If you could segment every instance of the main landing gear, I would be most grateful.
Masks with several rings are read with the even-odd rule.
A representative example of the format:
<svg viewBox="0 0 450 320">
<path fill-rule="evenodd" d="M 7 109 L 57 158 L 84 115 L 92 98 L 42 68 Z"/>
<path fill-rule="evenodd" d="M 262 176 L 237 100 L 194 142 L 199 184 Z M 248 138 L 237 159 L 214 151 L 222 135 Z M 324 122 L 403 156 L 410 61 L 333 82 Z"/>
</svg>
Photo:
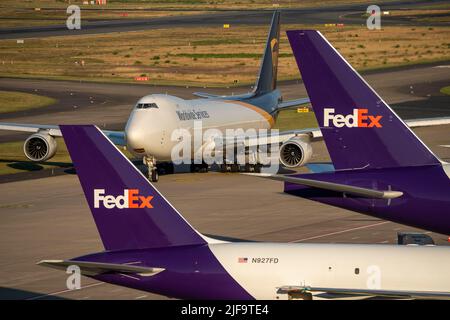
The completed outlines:
<svg viewBox="0 0 450 320">
<path fill-rule="evenodd" d="M 174 173 L 174 167 L 173 163 L 169 162 L 161 162 L 157 164 L 156 163 L 156 158 L 152 156 L 144 156 L 143 159 L 143 163 L 147 168 L 147 178 L 152 182 L 157 182 L 159 179 L 159 175 L 172 174 Z"/>
<path fill-rule="evenodd" d="M 190 167 L 190 172 L 196 173 L 195 172 L 203 173 L 207 173 L 209 169 L 209 165 L 204 162 L 202 164 L 198 164 L 192 163 Z"/>
<path fill-rule="evenodd" d="M 246 164 L 242 165 L 236 162 L 236 158 L 235 160 L 224 158 L 223 160 L 223 164 L 220 165 L 220 172 L 240 172 L 257 173 L 261 173 L 262 164 L 259 163 L 258 158 L 258 152 L 250 152 L 246 154 L 245 160 Z"/>
<path fill-rule="evenodd" d="M 220 171 L 223 172 L 241 172 L 260 173 L 261 171 L 261 165 L 259 164 L 245 164 L 247 165 L 241 167 L 241 165 L 237 164 L 224 164 L 220 165 Z"/>
<path fill-rule="evenodd" d="M 148 179 L 152 182 L 157 182 L 159 179 L 159 174 L 169 174 L 174 173 L 174 164 L 167 162 L 163 162 L 156 165 L 156 158 L 152 156 L 143 156 L 143 163 L 147 168 L 147 175 Z M 247 164 L 243 165 L 231 163 L 220 164 L 219 168 L 221 172 L 240 172 L 261 173 L 262 164 Z M 190 167 L 190 172 L 208 173 L 210 167 L 204 162 L 201 164 L 196 164 L 192 163 Z"/>
</svg>

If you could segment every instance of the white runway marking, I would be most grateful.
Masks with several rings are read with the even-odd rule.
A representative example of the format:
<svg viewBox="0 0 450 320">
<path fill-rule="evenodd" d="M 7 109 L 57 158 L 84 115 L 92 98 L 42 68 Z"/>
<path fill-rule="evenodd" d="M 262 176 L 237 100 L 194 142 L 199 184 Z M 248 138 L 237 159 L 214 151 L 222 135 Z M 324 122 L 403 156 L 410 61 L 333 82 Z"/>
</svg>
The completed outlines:
<svg viewBox="0 0 450 320">
<path fill-rule="evenodd" d="M 83 289 L 101 285 L 105 283 L 102 282 L 100 283 L 95 283 L 88 285 L 84 286 L 77 290 L 70 290 L 70 289 L 54 292 L 37 296 L 26 299 L 27 300 L 35 300 L 46 297 L 60 294 L 75 291 L 79 291 Z"/>
<path fill-rule="evenodd" d="M 381 222 L 369 225 L 358 227 L 347 229 L 340 231 L 334 232 L 316 236 L 306 238 L 292 241 L 289 242 L 291 243 L 300 242 L 324 237 L 339 234 L 349 232 L 351 231 L 364 229 L 381 225 L 386 224 L 391 222 L 389 221 L 385 221 Z"/>
</svg>

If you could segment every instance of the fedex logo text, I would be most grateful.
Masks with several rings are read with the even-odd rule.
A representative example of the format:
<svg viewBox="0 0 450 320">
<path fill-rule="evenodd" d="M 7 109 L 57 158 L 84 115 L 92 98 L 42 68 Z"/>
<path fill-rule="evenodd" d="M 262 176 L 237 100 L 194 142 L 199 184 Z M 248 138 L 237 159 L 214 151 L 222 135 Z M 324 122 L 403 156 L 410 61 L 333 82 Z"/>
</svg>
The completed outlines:
<svg viewBox="0 0 450 320">
<path fill-rule="evenodd" d="M 153 196 L 141 196 L 138 189 L 125 189 L 123 195 L 114 196 L 110 195 L 105 195 L 105 189 L 94 189 L 94 208 L 100 208 L 100 204 L 101 202 L 106 209 L 111 209 L 116 208 L 120 209 L 129 208 L 153 208 L 151 201 L 153 198 Z"/>
<path fill-rule="evenodd" d="M 346 116 L 339 114 L 335 114 L 335 108 L 324 108 L 324 126 L 329 127 L 331 122 L 334 127 L 340 128 L 344 126 L 350 128 L 354 127 L 365 128 L 363 127 L 372 128 L 380 128 L 383 126 L 379 123 L 382 117 L 381 115 L 376 116 L 368 115 L 368 109 L 353 109 L 353 113 Z"/>
</svg>

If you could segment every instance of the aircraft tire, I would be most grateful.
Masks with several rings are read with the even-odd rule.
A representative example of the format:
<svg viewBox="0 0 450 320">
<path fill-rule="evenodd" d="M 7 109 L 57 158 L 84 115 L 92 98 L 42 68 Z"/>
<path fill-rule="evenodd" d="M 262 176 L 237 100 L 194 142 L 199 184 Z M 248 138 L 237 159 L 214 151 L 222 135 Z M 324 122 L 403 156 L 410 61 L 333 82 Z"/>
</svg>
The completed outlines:
<svg viewBox="0 0 450 320">
<path fill-rule="evenodd" d="M 151 182 L 158 182 L 159 178 L 159 175 L 157 170 L 152 170 L 151 173 L 151 178 L 150 176 Z"/>
</svg>

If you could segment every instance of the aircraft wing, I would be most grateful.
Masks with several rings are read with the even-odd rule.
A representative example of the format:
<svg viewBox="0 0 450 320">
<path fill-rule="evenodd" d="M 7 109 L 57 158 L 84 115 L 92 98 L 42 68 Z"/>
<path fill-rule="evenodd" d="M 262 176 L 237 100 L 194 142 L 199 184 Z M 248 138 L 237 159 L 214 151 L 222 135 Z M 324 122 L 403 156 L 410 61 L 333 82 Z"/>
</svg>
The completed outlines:
<svg viewBox="0 0 450 320">
<path fill-rule="evenodd" d="M 57 137 L 61 137 L 62 135 L 58 125 L 46 125 L 32 124 L 10 123 L 0 123 L 0 130 L 15 131 L 35 133 L 41 131 L 47 131 L 50 136 Z M 115 144 L 121 146 L 126 146 L 125 132 L 121 131 L 117 131 L 103 130 L 101 131 Z"/>
<path fill-rule="evenodd" d="M 388 190 L 378 190 L 374 189 L 357 187 L 349 185 L 329 182 L 312 179 L 301 178 L 282 175 L 259 174 L 249 173 L 246 175 L 252 175 L 266 178 L 274 180 L 292 183 L 327 190 L 345 193 L 368 198 L 383 199 L 392 199 L 400 197 L 404 194 L 400 191 Z"/>
<path fill-rule="evenodd" d="M 59 137 L 62 136 L 58 126 L 56 125 L 47 125 L 31 124 L 9 123 L 0 123 L 0 130 L 15 131 L 17 131 L 35 133 L 41 130 L 48 130 L 50 135 Z"/>
<path fill-rule="evenodd" d="M 137 274 L 141 276 L 152 276 L 158 274 L 166 269 L 160 268 L 152 268 L 132 265 L 130 264 L 117 264 L 94 262 L 83 261 L 65 260 L 42 260 L 36 264 L 44 266 L 62 270 L 67 270 L 68 266 L 74 265 L 78 266 L 80 270 L 83 275 L 92 276 L 105 273 L 114 273 Z"/>
<path fill-rule="evenodd" d="M 306 129 L 283 131 L 275 135 L 267 134 L 267 143 L 259 136 L 251 136 L 246 138 L 245 146 L 248 147 L 257 146 L 261 145 L 261 141 L 265 144 L 282 143 L 295 136 L 308 135 L 312 141 L 322 139 L 322 131 L 318 128 L 310 128 Z M 55 137 L 62 137 L 61 133 L 57 125 L 26 124 L 18 123 L 0 123 L 0 130 L 17 131 L 35 133 L 41 130 L 48 131 L 48 134 Z M 443 125 L 450 124 L 450 117 L 441 117 L 439 118 L 432 118 L 405 120 L 406 124 L 412 128 L 430 126 Z M 121 146 L 126 146 L 125 132 L 119 131 L 101 130 L 114 144 Z M 300 105 L 301 102 L 308 103 L 310 100 L 305 98 L 283 102 L 282 104 L 286 103 L 282 108 L 287 108 L 294 105 Z M 224 140 L 219 143 L 228 146 L 235 145 L 233 137 L 233 143 Z"/>
<path fill-rule="evenodd" d="M 313 287 L 305 286 L 285 286 L 278 288 L 278 293 L 297 293 L 295 292 L 305 293 L 320 292 L 330 294 L 341 295 L 372 296 L 381 297 L 398 298 L 421 299 L 431 299 L 450 300 L 450 292 L 419 291 L 410 291 L 392 290 L 370 289 L 358 289 L 336 288 Z"/>
<path fill-rule="evenodd" d="M 256 136 L 251 136 L 245 137 L 245 147 L 260 146 L 258 145 L 267 144 L 283 143 L 286 141 L 296 136 L 303 136 L 308 135 L 311 141 L 315 141 L 322 140 L 323 136 L 320 128 L 309 128 L 305 129 L 282 131 L 277 134 L 271 134 L 270 131 L 267 135 L 267 139 L 261 139 L 262 135 Z M 429 126 L 446 125 L 450 124 L 450 117 L 440 117 L 436 118 L 429 118 L 405 120 L 405 123 L 411 128 L 425 127 Z M 221 143 L 227 146 L 235 145 L 235 138 L 239 139 L 239 136 L 233 138 L 232 137 L 233 141 L 228 141 L 225 138 Z M 309 99 L 300 99 L 296 100 L 291 100 L 293 101 L 302 102 L 299 100 L 302 100 L 308 103 Z M 288 101 L 285 103 L 289 103 L 292 101 Z M 447 147 L 445 144 L 443 147 Z M 284 108 L 288 108 L 287 106 Z"/>
<path fill-rule="evenodd" d="M 309 141 L 318 140 L 322 139 L 322 134 L 319 128 L 307 128 L 309 129 L 292 130 L 275 133 L 268 131 L 267 134 L 249 135 L 225 136 L 222 141 L 216 140 L 216 145 L 222 144 L 227 147 L 233 147 L 236 145 L 236 141 L 242 141 L 245 147 L 252 147 L 264 145 L 279 144 L 283 143 L 288 140 L 297 136 L 301 136 L 308 137 Z"/>
<path fill-rule="evenodd" d="M 437 117 L 435 118 L 427 118 L 417 119 L 405 120 L 404 122 L 411 128 L 423 127 L 441 125 L 446 125 L 450 124 L 450 117 Z"/>
<path fill-rule="evenodd" d="M 300 98 L 302 99 L 298 99 L 292 100 L 284 101 L 278 104 L 278 110 L 280 110 L 292 107 L 297 106 L 305 105 L 310 103 L 310 99 L 308 98 Z"/>
</svg>

